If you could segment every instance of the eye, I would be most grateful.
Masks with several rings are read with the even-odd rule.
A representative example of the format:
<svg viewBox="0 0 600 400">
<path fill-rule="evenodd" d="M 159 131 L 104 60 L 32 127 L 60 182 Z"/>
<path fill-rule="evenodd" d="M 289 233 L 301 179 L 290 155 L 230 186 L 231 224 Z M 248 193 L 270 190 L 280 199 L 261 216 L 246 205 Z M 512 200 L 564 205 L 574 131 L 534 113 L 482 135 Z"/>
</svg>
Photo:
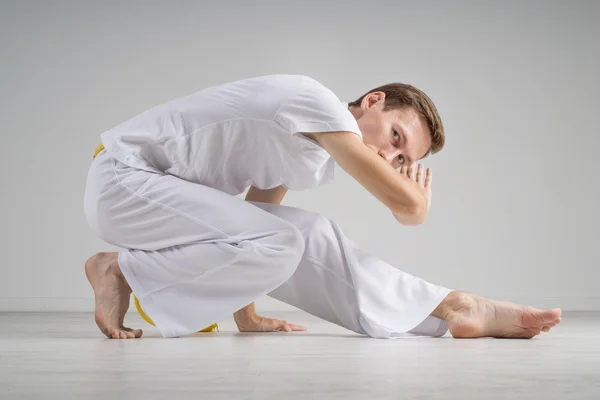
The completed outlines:
<svg viewBox="0 0 600 400">
<path fill-rule="evenodd" d="M 398 138 L 399 136 L 398 132 L 395 130 L 393 130 L 393 134 L 395 138 Z"/>
<path fill-rule="evenodd" d="M 398 160 L 401 165 L 403 164 L 405 159 L 404 158 L 402 154 L 401 153 L 398 157 Z"/>
</svg>

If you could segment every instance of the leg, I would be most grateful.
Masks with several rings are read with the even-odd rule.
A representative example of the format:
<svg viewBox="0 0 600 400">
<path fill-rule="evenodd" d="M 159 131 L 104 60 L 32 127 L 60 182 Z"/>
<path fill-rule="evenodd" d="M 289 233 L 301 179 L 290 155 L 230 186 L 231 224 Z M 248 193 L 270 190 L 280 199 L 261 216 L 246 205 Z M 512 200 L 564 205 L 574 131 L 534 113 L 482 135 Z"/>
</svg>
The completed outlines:
<svg viewBox="0 0 600 400">
<path fill-rule="evenodd" d="M 551 328 L 560 322 L 560 309 L 542 310 L 520 306 L 507 302 L 491 301 L 475 295 L 455 291 L 431 284 L 403 272 L 356 248 L 355 244 L 345 236 L 337 225 L 322 215 L 295 208 L 268 204 L 254 203 L 259 207 L 295 225 L 301 232 L 305 241 L 305 250 L 298 268 L 292 278 L 273 291 L 269 295 L 324 319 L 359 333 L 365 333 L 375 337 L 396 337 L 407 333 L 415 335 L 442 336 L 448 329 L 454 337 L 531 337 Z"/>
<path fill-rule="evenodd" d="M 452 290 L 434 285 L 397 269 L 378 258 L 358 249 L 354 243 L 344 235 L 339 226 L 322 215 L 297 208 L 260 203 L 254 203 L 259 207 L 296 226 L 302 234 L 305 242 L 305 250 L 295 275 L 268 295 L 321 318 L 356 332 L 379 338 L 390 338 L 406 335 L 442 336 L 447 330 L 447 326 L 442 319 L 430 315 Z"/>
<path fill-rule="evenodd" d="M 106 152 L 101 152 L 91 165 L 86 191 L 85 206 L 86 216 L 93 231 L 104 241 L 129 250 L 119 252 L 116 261 L 114 255 L 99 255 L 90 259 L 86 265 L 86 271 L 96 295 L 96 319 L 101 330 L 110 337 L 139 336 L 140 332 L 127 330 L 122 324 L 131 291 L 135 293 L 147 314 L 153 319 L 164 337 L 173 337 L 193 333 L 209 324 L 234 312 L 277 287 L 293 274 L 304 249 L 304 242 L 299 231 L 290 224 L 238 198 L 198 184 L 187 182 L 169 175 L 136 170 L 128 167 L 111 158 Z"/>
<path fill-rule="evenodd" d="M 561 309 L 548 309 L 544 310 L 531 307 L 523 306 L 504 301 L 490 300 L 477 295 L 461 292 L 453 292 L 434 310 L 433 315 L 443 319 L 447 322 L 450 331 L 454 337 L 461 338 L 491 337 L 508 338 L 531 338 L 543 332 L 547 332 L 561 321 Z"/>
</svg>

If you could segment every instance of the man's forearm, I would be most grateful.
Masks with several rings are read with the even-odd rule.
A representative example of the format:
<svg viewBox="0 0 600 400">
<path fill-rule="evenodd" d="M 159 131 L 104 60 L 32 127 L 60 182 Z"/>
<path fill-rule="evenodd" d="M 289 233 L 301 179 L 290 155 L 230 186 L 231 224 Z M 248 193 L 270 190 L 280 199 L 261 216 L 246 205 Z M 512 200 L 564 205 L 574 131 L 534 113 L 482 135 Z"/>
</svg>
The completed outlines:
<svg viewBox="0 0 600 400">
<path fill-rule="evenodd" d="M 276 204 L 280 204 L 284 197 L 287 192 L 287 188 L 280 186 L 270 189 L 265 190 L 261 189 L 251 186 L 245 198 L 246 201 L 252 201 L 265 203 Z"/>
<path fill-rule="evenodd" d="M 312 137 L 330 154 L 337 164 L 380 201 L 389 208 L 392 213 L 400 216 L 411 215 L 420 215 L 422 208 L 427 205 L 421 189 L 409 178 L 400 174 L 386 161 L 367 147 L 359 136 L 352 132 L 342 131 L 336 132 L 324 132 L 312 133 Z"/>
</svg>

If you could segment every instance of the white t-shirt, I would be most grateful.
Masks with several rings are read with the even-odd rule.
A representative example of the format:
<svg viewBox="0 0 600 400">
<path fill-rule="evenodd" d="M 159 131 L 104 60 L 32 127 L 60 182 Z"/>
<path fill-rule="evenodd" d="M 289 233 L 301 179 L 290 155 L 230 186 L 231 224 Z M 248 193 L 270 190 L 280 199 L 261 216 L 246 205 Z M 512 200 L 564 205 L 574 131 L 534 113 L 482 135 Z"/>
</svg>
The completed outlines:
<svg viewBox="0 0 600 400">
<path fill-rule="evenodd" d="M 261 189 L 269 189 L 282 185 L 291 190 L 309 189 L 333 179 L 334 161 L 320 145 L 299 132 L 350 131 L 362 136 L 357 123 L 345 104 L 330 90 L 312 78 L 298 75 L 269 75 L 213 86 L 154 107 L 103 133 L 101 139 L 108 153 L 123 163 L 136 168 L 173 175 L 189 181 L 209 186 L 233 195 L 240 194 L 251 185 Z"/>
</svg>

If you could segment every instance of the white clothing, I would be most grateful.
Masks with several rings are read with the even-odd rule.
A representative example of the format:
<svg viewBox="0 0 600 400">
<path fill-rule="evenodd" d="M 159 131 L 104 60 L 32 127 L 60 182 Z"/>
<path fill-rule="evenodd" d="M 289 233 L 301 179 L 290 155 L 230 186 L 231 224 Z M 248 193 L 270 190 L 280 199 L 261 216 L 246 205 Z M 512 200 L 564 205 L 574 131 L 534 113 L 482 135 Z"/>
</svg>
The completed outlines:
<svg viewBox="0 0 600 400">
<path fill-rule="evenodd" d="M 84 202 L 87 221 L 94 232 L 106 242 L 128 249 L 119 253 L 118 261 L 124 276 L 146 312 L 153 320 L 164 337 L 175 337 L 193 333 L 230 315 L 265 294 L 290 304 L 314 315 L 358 333 L 380 338 L 393 338 L 408 334 L 440 336 L 448 330 L 445 322 L 429 315 L 451 291 L 403 272 L 359 249 L 344 235 L 336 224 L 321 215 L 292 207 L 248 202 L 215 189 L 160 172 L 151 172 L 129 167 L 102 150 L 92 162 L 88 176 Z"/>
<path fill-rule="evenodd" d="M 159 172 L 171 175 L 234 195 L 240 194 L 251 185 L 261 189 L 270 189 L 281 185 L 292 190 L 309 189 L 333 179 L 334 161 L 320 145 L 299 132 L 349 131 L 361 135 L 356 119 L 334 93 L 312 78 L 298 75 L 268 75 L 214 86 L 152 108 L 102 134 L 101 139 L 108 153 L 126 165 L 151 172 Z"/>
</svg>

